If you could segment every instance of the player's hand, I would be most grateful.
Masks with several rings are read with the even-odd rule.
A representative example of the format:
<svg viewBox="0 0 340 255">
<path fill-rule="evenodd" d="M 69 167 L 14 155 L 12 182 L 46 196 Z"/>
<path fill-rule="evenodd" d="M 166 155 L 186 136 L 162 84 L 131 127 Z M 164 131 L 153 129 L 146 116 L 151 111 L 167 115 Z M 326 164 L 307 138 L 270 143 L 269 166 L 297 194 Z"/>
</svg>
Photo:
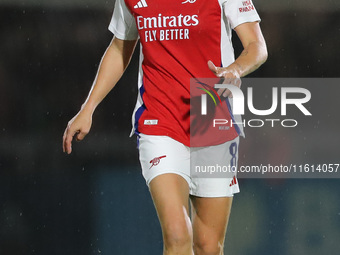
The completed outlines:
<svg viewBox="0 0 340 255">
<path fill-rule="evenodd" d="M 72 141 L 74 137 L 76 141 L 80 141 L 83 140 L 85 136 L 89 133 L 92 123 L 92 114 L 90 114 L 82 110 L 80 111 L 79 111 L 77 115 L 76 115 L 69 121 L 64 133 L 63 138 L 63 152 L 70 154 L 72 151 Z"/>
<path fill-rule="evenodd" d="M 208 66 L 211 71 L 218 77 L 223 79 L 223 84 L 228 84 L 233 85 L 239 88 L 240 88 L 241 84 L 241 80 L 238 72 L 235 70 L 229 67 L 216 67 L 213 63 L 213 62 L 209 60 L 208 62 Z M 232 92 L 228 89 L 218 89 L 217 92 L 220 96 L 222 96 L 226 98 L 228 97 L 232 97 Z"/>
</svg>

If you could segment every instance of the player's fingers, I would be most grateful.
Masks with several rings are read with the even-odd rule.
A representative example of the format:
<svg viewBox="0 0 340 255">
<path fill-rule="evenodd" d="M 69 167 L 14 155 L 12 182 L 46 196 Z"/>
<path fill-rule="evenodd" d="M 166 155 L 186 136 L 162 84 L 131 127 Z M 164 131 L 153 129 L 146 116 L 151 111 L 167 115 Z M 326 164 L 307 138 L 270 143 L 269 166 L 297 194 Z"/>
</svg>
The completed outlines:
<svg viewBox="0 0 340 255">
<path fill-rule="evenodd" d="M 72 151 L 72 142 L 74 135 L 78 132 L 76 131 L 71 129 L 70 126 L 68 126 L 65 131 L 63 142 L 63 150 L 68 154 L 70 154 Z"/>
<path fill-rule="evenodd" d="M 241 88 L 242 80 L 239 78 L 235 78 L 236 86 L 239 88 Z"/>
<path fill-rule="evenodd" d="M 227 98 L 228 97 L 232 97 L 232 94 L 230 90 L 228 89 L 226 89 L 223 94 L 223 97 Z"/>
<path fill-rule="evenodd" d="M 71 154 L 72 150 L 72 144 L 73 136 L 75 135 L 68 134 L 65 141 L 65 149 L 67 154 Z"/>
<path fill-rule="evenodd" d="M 68 136 L 69 128 L 70 127 L 67 127 L 64 132 L 63 137 L 63 144 L 62 142 L 63 152 L 66 153 L 67 151 L 67 145 L 66 141 Z"/>
<path fill-rule="evenodd" d="M 66 128 L 63 135 L 62 144 L 63 151 L 65 154 L 66 150 L 65 144 L 66 138 L 66 134 L 67 130 Z"/>
<path fill-rule="evenodd" d="M 227 98 L 228 97 L 231 95 L 231 91 L 229 89 L 225 88 L 221 88 L 217 90 L 218 95 L 221 97 Z"/>
<path fill-rule="evenodd" d="M 234 86 L 240 88 L 241 86 L 241 79 L 236 77 L 227 77 L 225 78 L 224 79 L 223 84 L 233 85 Z M 224 90 L 222 96 L 225 97 L 232 97 L 232 92 L 228 89 Z"/>
<path fill-rule="evenodd" d="M 208 62 L 208 66 L 209 68 L 216 76 L 221 77 L 219 69 L 221 68 L 216 67 L 212 61 L 210 59 Z"/>
<path fill-rule="evenodd" d="M 221 97 L 227 98 L 228 97 L 231 95 L 231 91 L 229 89 L 223 88 L 221 88 L 217 90 L 218 95 Z"/>
<path fill-rule="evenodd" d="M 215 73 L 217 72 L 217 68 L 210 59 L 207 63 L 210 70 Z"/>
<path fill-rule="evenodd" d="M 82 141 L 88 133 L 88 131 L 80 131 L 80 132 L 76 134 L 75 139 L 76 137 L 76 141 Z"/>
<path fill-rule="evenodd" d="M 63 151 L 68 154 L 70 154 L 72 150 L 71 145 L 72 139 L 73 138 L 69 136 L 71 135 L 66 134 L 66 135 L 63 141 Z"/>
<path fill-rule="evenodd" d="M 217 91 L 217 92 L 220 97 L 224 96 L 224 92 L 228 89 L 224 88 L 219 88 Z"/>
<path fill-rule="evenodd" d="M 220 89 L 216 89 L 218 90 L 216 91 L 219 96 L 223 96 L 222 95 L 225 89 L 221 88 L 218 88 Z"/>
</svg>

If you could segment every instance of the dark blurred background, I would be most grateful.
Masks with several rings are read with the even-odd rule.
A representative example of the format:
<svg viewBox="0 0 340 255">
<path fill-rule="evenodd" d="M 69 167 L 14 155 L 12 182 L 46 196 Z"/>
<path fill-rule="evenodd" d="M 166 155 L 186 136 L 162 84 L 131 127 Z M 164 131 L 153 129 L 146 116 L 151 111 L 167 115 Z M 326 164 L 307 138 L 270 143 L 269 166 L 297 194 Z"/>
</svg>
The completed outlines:
<svg viewBox="0 0 340 255">
<path fill-rule="evenodd" d="M 78 254 L 161 254 L 162 245 L 160 229 L 152 203 L 140 172 L 135 138 L 129 138 L 131 113 L 135 104 L 138 60 L 138 48 L 124 77 L 98 108 L 94 116 L 94 122 L 91 132 L 83 142 L 74 144 L 71 156 L 63 155 L 61 146 L 62 136 L 67 123 L 77 112 L 86 97 L 96 73 L 101 57 L 113 35 L 107 30 L 115 1 L 55 1 L 30 0 L 22 1 L 0 0 L 0 229 L 0 255 L 45 254 L 71 255 Z M 241 193 L 235 197 L 225 248 L 227 254 L 300 254 L 338 254 L 340 246 L 340 182 L 338 178 L 316 179 L 292 179 L 240 179 Z M 286 77 L 334 78 L 339 76 L 340 2 L 335 0 L 293 1 L 275 1 L 253 0 L 263 21 L 261 26 L 268 45 L 269 59 L 262 68 L 254 73 L 250 77 Z M 240 165 L 268 163 L 276 164 L 303 163 L 339 163 L 340 150 L 339 119 L 338 115 L 340 86 L 325 86 L 321 93 L 312 94 L 312 109 L 318 112 L 319 119 L 315 117 L 305 125 L 288 131 L 281 128 L 247 130 L 247 139 L 241 139 Z M 240 43 L 235 40 L 235 52 L 240 53 Z"/>
</svg>

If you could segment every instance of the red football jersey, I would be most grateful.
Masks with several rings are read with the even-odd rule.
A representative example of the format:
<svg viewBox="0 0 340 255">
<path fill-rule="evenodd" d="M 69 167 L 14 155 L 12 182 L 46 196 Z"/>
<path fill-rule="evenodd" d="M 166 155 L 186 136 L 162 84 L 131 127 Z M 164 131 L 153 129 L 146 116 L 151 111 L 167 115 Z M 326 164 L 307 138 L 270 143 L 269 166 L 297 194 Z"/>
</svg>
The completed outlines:
<svg viewBox="0 0 340 255">
<path fill-rule="evenodd" d="M 139 93 L 133 117 L 133 132 L 151 135 L 161 135 L 168 136 L 190 147 L 190 78 L 214 78 L 215 76 L 208 68 L 207 63 L 210 59 L 216 66 L 229 66 L 234 60 L 234 54 L 231 42 L 231 29 L 245 22 L 260 21 L 259 17 L 251 1 L 231 0 L 174 0 L 170 1 L 162 0 L 116 0 L 115 10 L 109 28 L 118 39 L 129 40 L 140 39 L 141 47 L 139 78 Z M 235 138 L 238 134 L 233 126 L 224 133 L 224 140 L 219 139 L 213 143 L 218 144 Z M 227 109 L 227 103 L 224 107 Z"/>
</svg>

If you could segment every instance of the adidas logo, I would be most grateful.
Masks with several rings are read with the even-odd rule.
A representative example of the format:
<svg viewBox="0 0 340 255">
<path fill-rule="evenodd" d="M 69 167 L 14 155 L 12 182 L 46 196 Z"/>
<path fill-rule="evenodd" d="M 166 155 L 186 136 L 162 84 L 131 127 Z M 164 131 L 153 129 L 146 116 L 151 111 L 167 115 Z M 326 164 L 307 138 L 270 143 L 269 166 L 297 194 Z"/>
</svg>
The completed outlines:
<svg viewBox="0 0 340 255">
<path fill-rule="evenodd" d="M 146 4 L 146 0 L 140 0 L 134 7 L 134 9 L 146 7 L 148 7 L 147 2 Z"/>
<path fill-rule="evenodd" d="M 235 176 L 234 176 L 229 186 L 231 187 L 232 186 L 237 184 L 237 180 Z"/>
</svg>

